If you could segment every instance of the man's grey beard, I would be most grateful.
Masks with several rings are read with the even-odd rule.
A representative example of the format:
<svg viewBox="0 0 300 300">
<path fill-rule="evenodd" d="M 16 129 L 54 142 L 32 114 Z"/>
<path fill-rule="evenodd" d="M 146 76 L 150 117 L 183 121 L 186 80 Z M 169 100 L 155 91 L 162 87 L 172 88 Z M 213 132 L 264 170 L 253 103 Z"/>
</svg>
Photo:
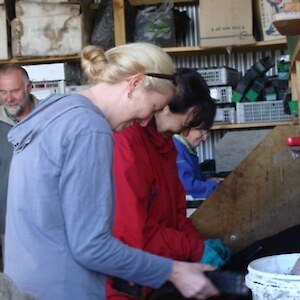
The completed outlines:
<svg viewBox="0 0 300 300">
<path fill-rule="evenodd" d="M 23 103 L 17 107 L 18 108 L 13 111 L 9 110 L 6 106 L 6 109 L 11 116 L 13 117 L 17 117 L 21 114 L 22 114 L 24 110 L 27 103 L 27 101 Z"/>
<path fill-rule="evenodd" d="M 26 107 L 29 103 L 31 100 L 30 96 L 27 96 L 24 100 L 24 101 L 20 103 L 20 105 L 16 108 L 12 110 L 9 106 L 6 106 L 6 111 L 12 118 L 16 118 L 21 115 L 24 111 Z"/>
</svg>

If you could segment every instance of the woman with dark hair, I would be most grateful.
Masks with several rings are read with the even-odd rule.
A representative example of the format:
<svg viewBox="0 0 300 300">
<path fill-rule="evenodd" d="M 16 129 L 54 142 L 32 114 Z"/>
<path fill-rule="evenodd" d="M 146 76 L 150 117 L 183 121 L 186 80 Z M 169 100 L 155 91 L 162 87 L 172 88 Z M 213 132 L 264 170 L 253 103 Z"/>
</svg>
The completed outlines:
<svg viewBox="0 0 300 300">
<path fill-rule="evenodd" d="M 119 133 L 115 133 L 114 156 L 114 172 L 116 188 L 116 197 L 113 234 L 123 242 L 133 247 L 142 249 L 149 252 L 174 259 L 193 262 L 199 262 L 203 260 L 207 263 L 218 267 L 226 263 L 230 257 L 228 248 L 219 240 L 207 240 L 193 225 L 190 219 L 186 218 L 186 207 L 185 192 L 178 176 L 176 164 L 177 152 L 171 137 L 176 133 L 188 134 L 191 128 L 201 126 L 205 128 L 210 127 L 213 121 L 214 114 L 206 114 L 206 108 L 215 105 L 209 94 L 209 90 L 205 81 L 197 71 L 190 69 L 177 70 L 176 82 L 179 92 L 165 108 L 155 114 L 149 125 L 145 127 L 135 124 Z M 126 299 L 129 297 L 119 293 L 112 288 L 116 279 L 110 279 L 108 283 L 107 294 L 108 299 Z M 206 246 L 206 240 L 210 242 Z"/>
</svg>

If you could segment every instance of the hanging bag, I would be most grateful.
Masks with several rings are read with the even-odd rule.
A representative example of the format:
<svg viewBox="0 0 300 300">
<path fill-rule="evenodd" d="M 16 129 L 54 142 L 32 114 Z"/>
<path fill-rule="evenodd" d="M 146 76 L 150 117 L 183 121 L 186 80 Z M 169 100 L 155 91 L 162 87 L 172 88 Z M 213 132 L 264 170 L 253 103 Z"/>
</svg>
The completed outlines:
<svg viewBox="0 0 300 300">
<path fill-rule="evenodd" d="M 162 47 L 171 47 L 176 45 L 174 23 L 173 9 L 174 5 L 172 0 L 165 0 L 163 4 L 158 7 L 154 6 L 148 7 L 144 9 L 139 11 L 136 17 L 135 26 L 134 41 L 141 41 L 153 43 Z"/>
</svg>

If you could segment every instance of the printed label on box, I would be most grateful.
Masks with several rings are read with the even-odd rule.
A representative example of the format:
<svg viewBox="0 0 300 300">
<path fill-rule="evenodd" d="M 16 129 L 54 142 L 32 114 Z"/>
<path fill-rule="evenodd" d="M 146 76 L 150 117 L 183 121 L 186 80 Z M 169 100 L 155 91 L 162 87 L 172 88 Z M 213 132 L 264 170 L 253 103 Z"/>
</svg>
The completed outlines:
<svg viewBox="0 0 300 300">
<path fill-rule="evenodd" d="M 253 26 L 252 21 L 252 0 L 230 0 L 226 1 L 212 0 L 200 0 L 199 6 L 200 46 L 205 47 L 226 46 L 237 45 L 250 44 L 255 42 L 252 30 Z"/>
</svg>

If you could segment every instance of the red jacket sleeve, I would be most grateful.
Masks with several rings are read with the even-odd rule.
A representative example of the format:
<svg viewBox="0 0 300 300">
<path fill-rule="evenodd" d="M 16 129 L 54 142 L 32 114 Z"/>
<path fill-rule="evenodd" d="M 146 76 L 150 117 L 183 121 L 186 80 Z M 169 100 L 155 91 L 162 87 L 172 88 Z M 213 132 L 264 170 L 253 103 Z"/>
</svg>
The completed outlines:
<svg viewBox="0 0 300 300">
<path fill-rule="evenodd" d="M 186 204 L 184 191 L 177 174 L 176 161 L 176 155 L 173 143 L 167 146 L 167 153 L 160 154 L 149 139 L 143 128 L 135 126 L 115 135 L 114 172 L 115 176 L 116 192 L 114 235 L 124 242 L 134 247 L 141 248 L 152 253 L 183 261 L 199 261 L 203 251 L 203 242 L 204 238 L 194 227 L 190 219 L 186 218 Z"/>
</svg>

